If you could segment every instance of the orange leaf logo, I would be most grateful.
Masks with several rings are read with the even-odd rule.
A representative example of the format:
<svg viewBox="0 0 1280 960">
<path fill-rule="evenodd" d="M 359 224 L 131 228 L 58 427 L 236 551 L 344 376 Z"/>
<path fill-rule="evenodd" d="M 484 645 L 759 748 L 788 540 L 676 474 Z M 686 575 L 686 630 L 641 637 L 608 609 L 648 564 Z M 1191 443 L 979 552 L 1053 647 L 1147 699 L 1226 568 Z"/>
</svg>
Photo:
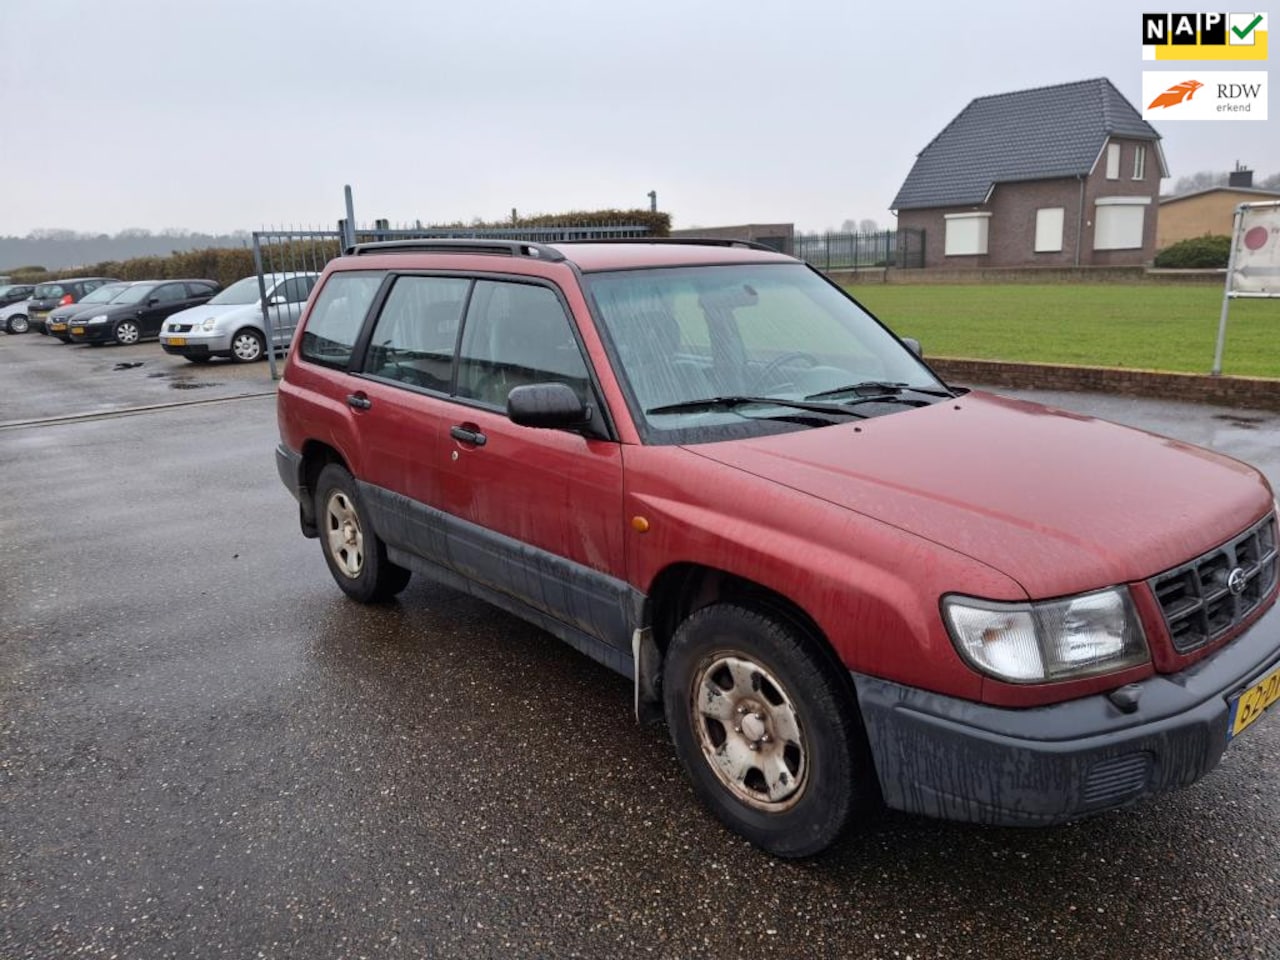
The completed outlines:
<svg viewBox="0 0 1280 960">
<path fill-rule="evenodd" d="M 1195 80 L 1188 80 L 1172 86 L 1158 96 L 1149 104 L 1148 109 L 1175 106 L 1192 99 L 1194 93 L 1204 85 L 1200 82 Z"/>
</svg>

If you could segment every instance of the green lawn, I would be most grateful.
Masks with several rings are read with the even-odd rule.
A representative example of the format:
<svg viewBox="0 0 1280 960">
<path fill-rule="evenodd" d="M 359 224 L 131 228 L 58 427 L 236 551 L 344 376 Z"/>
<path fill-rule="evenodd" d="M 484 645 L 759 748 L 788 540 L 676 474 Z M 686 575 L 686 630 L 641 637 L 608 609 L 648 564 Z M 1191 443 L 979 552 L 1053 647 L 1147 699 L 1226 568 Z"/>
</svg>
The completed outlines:
<svg viewBox="0 0 1280 960">
<path fill-rule="evenodd" d="M 859 284 L 846 289 L 900 335 L 916 337 L 923 343 L 926 357 L 957 357 L 1137 368 L 1200 373 L 1211 371 L 1222 300 L 1221 286 L 1160 284 L 956 285 Z M 1230 375 L 1280 377 L 1280 300 L 1235 300 L 1230 309 L 1223 372 Z"/>
</svg>

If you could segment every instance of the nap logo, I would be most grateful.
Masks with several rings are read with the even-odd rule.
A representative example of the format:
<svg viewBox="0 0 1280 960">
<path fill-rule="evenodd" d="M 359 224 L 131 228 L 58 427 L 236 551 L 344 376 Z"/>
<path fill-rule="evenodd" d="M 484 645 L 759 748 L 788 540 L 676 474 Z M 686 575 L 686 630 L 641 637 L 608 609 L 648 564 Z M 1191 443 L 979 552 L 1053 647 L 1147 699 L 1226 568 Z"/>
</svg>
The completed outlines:
<svg viewBox="0 0 1280 960">
<path fill-rule="evenodd" d="M 1260 12 L 1229 13 L 1225 12 L 1189 12 L 1185 13 L 1142 13 L 1142 29 L 1143 59 L 1159 61 L 1212 60 L 1266 60 L 1268 56 L 1268 15 Z"/>
<path fill-rule="evenodd" d="M 1149 121 L 1187 120 L 1267 120 L 1268 87 L 1267 73 L 1263 71 L 1199 71 L 1191 72 L 1143 71 L 1143 118 Z"/>
</svg>

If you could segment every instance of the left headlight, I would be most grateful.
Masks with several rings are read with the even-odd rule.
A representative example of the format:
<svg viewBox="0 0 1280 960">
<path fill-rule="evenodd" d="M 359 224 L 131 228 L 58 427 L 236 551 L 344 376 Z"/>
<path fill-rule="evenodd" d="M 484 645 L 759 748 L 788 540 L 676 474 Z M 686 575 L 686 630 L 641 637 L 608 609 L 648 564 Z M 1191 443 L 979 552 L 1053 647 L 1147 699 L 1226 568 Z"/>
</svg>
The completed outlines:
<svg viewBox="0 0 1280 960">
<path fill-rule="evenodd" d="M 106 323 L 109 319 L 107 315 L 97 315 L 89 318 L 87 322 L 91 324 L 99 324 Z"/>
<path fill-rule="evenodd" d="M 1150 658 L 1145 637 L 1127 589 L 1113 588 L 1059 600 L 1030 603 L 1001 603 L 953 595 L 943 599 L 944 619 L 956 647 L 965 660 L 981 672 L 1012 683 L 1036 683 L 1069 679 L 1122 669 L 1146 662 Z"/>
</svg>

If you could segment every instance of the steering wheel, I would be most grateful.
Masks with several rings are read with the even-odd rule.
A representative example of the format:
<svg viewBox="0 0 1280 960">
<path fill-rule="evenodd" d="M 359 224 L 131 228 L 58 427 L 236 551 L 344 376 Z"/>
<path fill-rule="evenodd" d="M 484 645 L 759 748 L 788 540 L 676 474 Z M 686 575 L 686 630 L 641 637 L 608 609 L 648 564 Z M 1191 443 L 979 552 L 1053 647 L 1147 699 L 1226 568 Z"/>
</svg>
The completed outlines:
<svg viewBox="0 0 1280 960">
<path fill-rule="evenodd" d="M 805 368 L 812 368 L 821 365 L 821 361 L 812 354 L 802 351 L 789 351 L 778 356 L 768 362 L 760 371 L 754 379 L 756 386 L 766 385 L 782 368 L 803 362 Z"/>
</svg>

